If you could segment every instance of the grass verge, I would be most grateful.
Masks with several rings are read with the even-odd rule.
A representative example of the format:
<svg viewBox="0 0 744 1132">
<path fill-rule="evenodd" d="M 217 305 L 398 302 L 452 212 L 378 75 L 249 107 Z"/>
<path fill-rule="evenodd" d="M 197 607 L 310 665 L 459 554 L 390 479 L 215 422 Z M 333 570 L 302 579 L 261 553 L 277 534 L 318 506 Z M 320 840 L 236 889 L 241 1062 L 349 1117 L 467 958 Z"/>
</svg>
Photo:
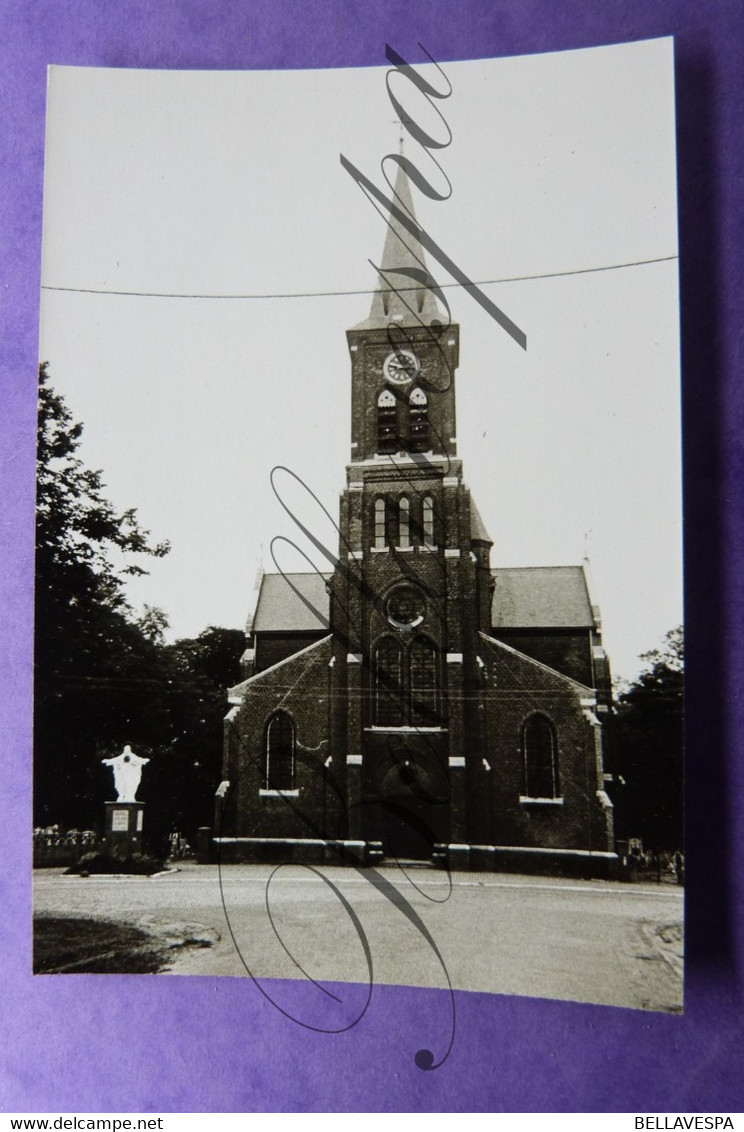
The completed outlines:
<svg viewBox="0 0 744 1132">
<path fill-rule="evenodd" d="M 167 948 L 162 946 L 150 935 L 133 926 L 115 922 L 81 917 L 62 917 L 42 915 L 34 918 L 34 938 L 33 969 L 35 974 L 78 973 L 150 974 L 162 970 L 166 962 Z"/>
</svg>

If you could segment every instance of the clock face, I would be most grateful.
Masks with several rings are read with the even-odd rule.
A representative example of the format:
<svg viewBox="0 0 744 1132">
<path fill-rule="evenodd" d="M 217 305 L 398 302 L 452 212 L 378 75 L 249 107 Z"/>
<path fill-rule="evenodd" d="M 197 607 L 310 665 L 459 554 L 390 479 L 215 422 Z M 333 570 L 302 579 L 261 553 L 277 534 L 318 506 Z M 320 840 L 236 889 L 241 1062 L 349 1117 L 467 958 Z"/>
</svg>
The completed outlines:
<svg viewBox="0 0 744 1132">
<path fill-rule="evenodd" d="M 420 371 L 420 363 L 415 354 L 409 350 L 397 350 L 388 355 L 383 366 L 385 377 L 390 381 L 397 384 L 404 384 L 413 380 Z"/>
</svg>

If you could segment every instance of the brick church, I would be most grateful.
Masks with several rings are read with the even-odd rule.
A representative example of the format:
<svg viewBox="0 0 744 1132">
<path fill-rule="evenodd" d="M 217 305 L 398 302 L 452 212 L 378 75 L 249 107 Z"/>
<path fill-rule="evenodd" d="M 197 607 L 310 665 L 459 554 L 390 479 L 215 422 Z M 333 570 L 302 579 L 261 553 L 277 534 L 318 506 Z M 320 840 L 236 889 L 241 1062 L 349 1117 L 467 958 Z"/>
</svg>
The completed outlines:
<svg viewBox="0 0 744 1132">
<path fill-rule="evenodd" d="M 243 681 L 229 692 L 222 782 L 217 792 L 214 847 L 221 860 L 377 863 L 401 858 L 452 867 L 610 875 L 615 862 L 611 804 L 604 787 L 603 728 L 611 698 L 609 664 L 601 643 L 599 611 L 591 602 L 583 566 L 495 568 L 490 563 L 491 541 L 468 489 L 456 448 L 455 372 L 458 364 L 459 327 L 449 322 L 430 288 L 410 284 L 423 261 L 423 250 L 393 216 L 389 217 L 379 284 L 367 319 L 346 332 L 351 366 L 351 453 L 340 503 L 338 559 L 332 573 L 263 574 L 249 631 Z M 401 169 L 396 188 L 400 202 L 413 215 L 409 184 Z M 406 289 L 392 289 L 394 279 L 406 279 Z"/>
</svg>

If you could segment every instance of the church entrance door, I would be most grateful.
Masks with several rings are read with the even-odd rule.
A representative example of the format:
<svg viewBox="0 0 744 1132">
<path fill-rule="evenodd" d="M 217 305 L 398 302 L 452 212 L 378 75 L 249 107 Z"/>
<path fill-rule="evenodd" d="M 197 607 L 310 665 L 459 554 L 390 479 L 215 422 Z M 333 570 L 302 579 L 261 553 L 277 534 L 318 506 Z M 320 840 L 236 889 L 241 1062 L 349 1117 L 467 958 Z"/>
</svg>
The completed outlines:
<svg viewBox="0 0 744 1132">
<path fill-rule="evenodd" d="M 438 735 L 419 735 L 387 733 L 368 736 L 363 828 L 366 841 L 381 842 L 384 856 L 391 858 L 426 861 L 432 861 L 435 844 L 447 839 L 449 786 L 442 768 L 446 766 L 446 752 L 436 749 L 442 738 Z"/>
<path fill-rule="evenodd" d="M 400 859 L 423 860 L 431 860 L 436 839 L 433 824 L 432 804 L 427 800 L 407 793 L 388 797 L 378 805 L 380 817 L 380 839 L 382 843 L 384 855 Z"/>
</svg>

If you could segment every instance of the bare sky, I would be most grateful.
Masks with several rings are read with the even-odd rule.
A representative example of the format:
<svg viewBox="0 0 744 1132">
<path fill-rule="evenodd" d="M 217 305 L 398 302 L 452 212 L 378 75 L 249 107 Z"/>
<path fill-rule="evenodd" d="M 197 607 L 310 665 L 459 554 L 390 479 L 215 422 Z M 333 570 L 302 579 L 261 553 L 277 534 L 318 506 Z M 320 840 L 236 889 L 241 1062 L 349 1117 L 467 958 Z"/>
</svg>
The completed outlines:
<svg viewBox="0 0 744 1132">
<path fill-rule="evenodd" d="M 328 564 L 302 537 L 273 494 L 268 477 L 278 463 L 294 470 L 335 514 L 349 452 L 350 372 L 344 330 L 365 316 L 386 226 L 338 160 L 342 153 L 382 187 L 381 157 L 397 150 L 398 131 L 382 68 L 312 72 L 154 72 L 54 67 L 50 73 L 42 281 L 42 296 L 40 357 L 49 361 L 53 383 L 85 426 L 82 457 L 103 470 L 108 495 L 119 508 L 134 506 L 156 540 L 170 539 L 173 551 L 129 587 L 131 603 L 164 608 L 174 636 L 193 636 L 210 624 L 241 628 L 251 607 L 257 567 L 273 568 L 269 548 L 275 535 L 294 537 L 320 567 Z M 454 140 L 436 155 L 453 188 L 449 201 L 435 202 L 412 190 L 420 222 L 467 274 L 483 289 L 528 336 L 525 352 L 458 286 L 446 291 L 454 319 L 461 325 L 461 362 L 458 374 L 458 453 L 494 546 L 494 566 L 579 563 L 588 549 L 594 598 L 603 611 L 605 641 L 617 674 L 635 676 L 639 657 L 682 620 L 677 250 L 672 45 L 668 39 L 583 51 L 442 65 L 453 93 L 438 104 Z M 406 96 L 406 110 L 439 137 L 446 132 L 423 100 Z M 406 153 L 431 177 L 430 159 L 411 141 Z M 430 66 L 421 70 L 441 90 L 445 80 Z M 428 264 L 441 284 L 453 282 L 436 263 Z M 306 514 L 322 540 L 331 529 Z"/>
</svg>

